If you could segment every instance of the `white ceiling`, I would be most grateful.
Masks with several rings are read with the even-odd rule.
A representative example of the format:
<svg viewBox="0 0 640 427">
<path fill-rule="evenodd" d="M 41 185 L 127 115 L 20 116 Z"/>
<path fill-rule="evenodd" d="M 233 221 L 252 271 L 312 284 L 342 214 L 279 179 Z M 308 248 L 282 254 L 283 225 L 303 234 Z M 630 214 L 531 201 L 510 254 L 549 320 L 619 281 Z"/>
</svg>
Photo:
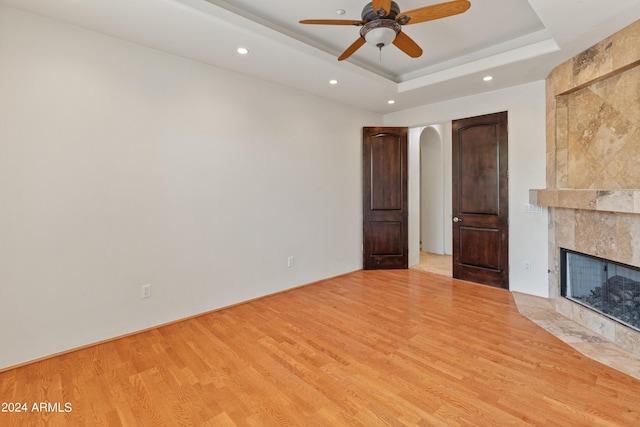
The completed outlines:
<svg viewBox="0 0 640 427">
<path fill-rule="evenodd" d="M 412 59 L 393 46 L 378 49 L 368 45 L 363 46 L 347 61 L 337 62 L 337 56 L 360 36 L 356 26 L 300 25 L 300 19 L 359 19 L 366 0 L 27 0 L 0 0 L 4 4 L 46 16 L 118 38 L 269 81 L 278 84 L 380 113 L 387 113 L 426 104 L 544 79 L 553 67 L 640 18 L 640 0 L 471 0 L 471 8 L 463 14 L 439 20 L 404 26 L 403 30 L 425 50 L 420 58 Z M 401 10 L 406 11 L 438 3 L 445 0 L 397 0 Z M 240 45 L 249 48 L 250 54 L 242 57 L 235 52 Z M 495 77 L 490 83 L 481 80 L 487 73 Z M 336 9 L 345 9 L 345 16 L 336 15 Z M 339 80 L 338 85 L 330 86 L 329 79 Z M 392 106 L 386 102 L 390 99 L 397 101 Z"/>
</svg>

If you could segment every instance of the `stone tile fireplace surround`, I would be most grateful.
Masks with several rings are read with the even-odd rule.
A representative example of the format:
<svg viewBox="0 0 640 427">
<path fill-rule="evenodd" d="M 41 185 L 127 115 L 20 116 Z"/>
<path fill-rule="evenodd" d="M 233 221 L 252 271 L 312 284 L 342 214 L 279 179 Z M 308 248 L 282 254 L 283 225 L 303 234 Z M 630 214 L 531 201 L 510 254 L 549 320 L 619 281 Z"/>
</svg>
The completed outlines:
<svg viewBox="0 0 640 427">
<path fill-rule="evenodd" d="M 554 69 L 546 80 L 547 106 L 547 189 L 530 190 L 530 203 L 549 207 L 549 294 L 557 311 L 640 356 L 640 333 L 560 296 L 560 247 L 634 266 L 640 266 L 640 20 L 632 24 Z"/>
</svg>

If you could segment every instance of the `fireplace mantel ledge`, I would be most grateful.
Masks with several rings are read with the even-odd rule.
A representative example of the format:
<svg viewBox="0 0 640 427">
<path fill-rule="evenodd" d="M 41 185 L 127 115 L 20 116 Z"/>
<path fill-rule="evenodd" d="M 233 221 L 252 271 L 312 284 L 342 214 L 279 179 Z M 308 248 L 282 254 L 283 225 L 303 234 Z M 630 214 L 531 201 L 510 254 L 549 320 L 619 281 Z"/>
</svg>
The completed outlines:
<svg viewBox="0 0 640 427">
<path fill-rule="evenodd" d="M 620 190 L 592 189 L 533 189 L 529 191 L 529 199 L 530 203 L 541 206 L 572 209 L 603 211 L 625 213 L 640 214 L 640 189 L 624 189 Z"/>
</svg>

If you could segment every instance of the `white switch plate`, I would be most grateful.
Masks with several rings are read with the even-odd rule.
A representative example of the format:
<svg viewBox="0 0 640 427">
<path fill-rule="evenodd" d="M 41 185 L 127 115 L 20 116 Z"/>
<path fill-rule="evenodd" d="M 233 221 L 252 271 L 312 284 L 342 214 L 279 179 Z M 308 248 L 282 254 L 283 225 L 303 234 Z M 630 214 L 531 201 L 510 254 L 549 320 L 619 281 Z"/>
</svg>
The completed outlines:
<svg viewBox="0 0 640 427">
<path fill-rule="evenodd" d="M 529 213 L 542 213 L 543 211 L 543 207 L 538 205 L 526 203 L 524 206 L 523 211 Z"/>
<path fill-rule="evenodd" d="M 151 286 L 150 284 L 146 284 L 142 286 L 142 298 L 147 298 L 151 297 Z"/>
<path fill-rule="evenodd" d="M 294 267 L 294 256 L 289 256 L 287 259 L 287 267 L 291 268 Z"/>
</svg>

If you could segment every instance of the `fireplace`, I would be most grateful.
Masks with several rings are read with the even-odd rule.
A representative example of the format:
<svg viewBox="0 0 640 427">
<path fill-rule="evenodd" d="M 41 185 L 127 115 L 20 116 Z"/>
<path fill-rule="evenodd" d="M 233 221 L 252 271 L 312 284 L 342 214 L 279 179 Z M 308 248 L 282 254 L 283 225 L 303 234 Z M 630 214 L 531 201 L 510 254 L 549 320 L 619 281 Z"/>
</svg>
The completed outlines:
<svg viewBox="0 0 640 427">
<path fill-rule="evenodd" d="M 561 248 L 561 296 L 595 311 L 636 330 L 640 331 L 640 268 Z"/>
<path fill-rule="evenodd" d="M 638 282 L 638 275 L 627 266 L 640 266 L 640 231 L 640 168 L 636 167 L 640 154 L 640 112 L 637 95 L 640 89 L 640 19 L 558 66 L 547 76 L 547 189 L 531 190 L 529 203 L 549 207 L 549 294 L 556 311 L 640 356 L 640 333 L 637 322 L 622 319 L 614 320 L 601 308 L 587 308 L 587 296 L 610 288 L 625 287 L 627 283 L 623 278 Z M 590 287 L 584 293 L 579 285 L 571 285 L 569 297 L 562 297 L 562 259 L 560 247 L 623 264 L 607 263 L 607 275 L 586 284 Z M 636 298 L 627 293 L 609 299 L 625 301 Z M 599 277 L 605 267 L 601 265 L 596 268 L 600 273 L 587 273 L 582 276 Z"/>
</svg>

